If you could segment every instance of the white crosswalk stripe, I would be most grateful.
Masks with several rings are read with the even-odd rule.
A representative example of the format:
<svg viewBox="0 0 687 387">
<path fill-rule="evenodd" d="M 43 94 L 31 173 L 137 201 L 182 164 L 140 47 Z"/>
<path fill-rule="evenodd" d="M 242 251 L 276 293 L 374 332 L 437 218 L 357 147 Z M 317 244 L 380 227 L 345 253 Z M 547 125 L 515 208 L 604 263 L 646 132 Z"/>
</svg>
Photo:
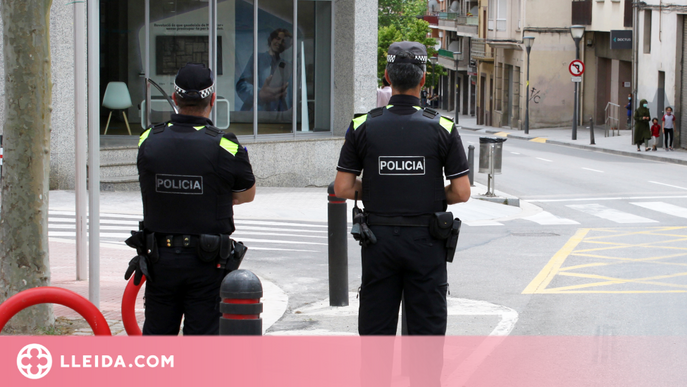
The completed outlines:
<svg viewBox="0 0 687 387">
<path fill-rule="evenodd" d="M 625 224 L 648 223 L 657 223 L 656 220 L 651 219 L 625 212 L 621 211 L 598 204 L 578 204 L 576 205 L 567 205 L 567 207 L 583 212 L 587 214 L 611 221 L 616 223 Z"/>
<path fill-rule="evenodd" d="M 631 204 L 659 212 L 683 218 L 687 218 L 687 208 L 685 208 L 668 203 L 662 202 L 633 202 Z"/>
<path fill-rule="evenodd" d="M 525 217 L 523 219 L 531 221 L 541 225 L 566 225 L 579 224 L 579 222 L 570 219 L 559 217 L 547 211 L 543 211 L 531 216 Z"/>
</svg>

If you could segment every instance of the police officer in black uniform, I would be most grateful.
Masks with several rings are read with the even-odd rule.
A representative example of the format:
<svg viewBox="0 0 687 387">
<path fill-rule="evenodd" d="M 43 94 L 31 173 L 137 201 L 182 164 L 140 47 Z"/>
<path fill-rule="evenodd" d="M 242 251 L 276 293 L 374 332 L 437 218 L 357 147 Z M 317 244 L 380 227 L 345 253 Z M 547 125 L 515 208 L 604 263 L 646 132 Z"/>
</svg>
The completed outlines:
<svg viewBox="0 0 687 387">
<path fill-rule="evenodd" d="M 420 107 L 420 91 L 425 82 L 426 46 L 416 42 L 396 42 L 389 47 L 385 76 L 392 85 L 392 96 L 387 107 L 378 108 L 353 120 L 347 132 L 340 156 L 334 188 L 336 196 L 351 199 L 360 198 L 363 202 L 368 226 L 376 241 L 367 241 L 362 247 L 362 283 L 360 291 L 359 330 L 360 335 L 396 335 L 399 307 L 402 295 L 405 299 L 408 334 L 413 335 L 445 335 L 447 320 L 447 244 L 430 231 L 433 222 L 446 211 L 447 205 L 467 201 L 470 196 L 468 165 L 461 139 L 453 122 L 431 109 Z M 451 183 L 445 186 L 444 174 Z M 357 177 L 364 171 L 362 180 Z"/>
<path fill-rule="evenodd" d="M 235 230 L 232 206 L 252 201 L 255 195 L 255 180 L 246 150 L 232 133 L 225 133 L 216 128 L 208 117 L 216 100 L 214 77 L 212 71 L 201 64 L 188 64 L 179 70 L 175 80 L 173 98 L 181 114 L 173 114 L 170 122 L 155 126 L 141 134 L 137 161 L 143 202 L 146 241 L 155 240 L 146 246 L 145 268 L 149 274 L 145 292 L 145 314 L 144 335 L 178 335 L 182 318 L 184 317 L 183 335 L 217 335 L 219 328 L 219 289 L 225 274 L 224 268 L 218 268 L 218 255 L 231 249 L 229 235 Z M 141 261 L 131 263 L 138 272 Z"/>
</svg>

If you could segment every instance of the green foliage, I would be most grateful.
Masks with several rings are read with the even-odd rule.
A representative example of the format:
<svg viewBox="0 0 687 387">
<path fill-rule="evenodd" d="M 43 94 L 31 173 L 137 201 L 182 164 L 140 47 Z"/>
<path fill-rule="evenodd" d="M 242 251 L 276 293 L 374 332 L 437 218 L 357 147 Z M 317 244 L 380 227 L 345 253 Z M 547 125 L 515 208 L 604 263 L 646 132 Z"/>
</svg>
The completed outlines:
<svg viewBox="0 0 687 387">
<path fill-rule="evenodd" d="M 434 47 L 436 44 L 436 38 L 427 37 L 430 31 L 429 23 L 421 19 L 413 17 L 407 19 L 405 24 L 400 29 L 395 24 L 389 25 L 381 25 L 381 20 L 378 35 L 378 78 L 380 81 L 384 77 L 384 73 L 387 63 L 387 50 L 391 43 L 402 41 L 415 41 L 424 44 L 430 57 L 435 55 L 437 51 Z M 433 88 L 438 82 L 439 76 L 447 74 L 444 68 L 440 65 L 433 66 L 428 62 L 427 67 L 426 85 Z M 380 1 L 380 10 L 381 6 L 382 1 Z M 435 70 L 435 74 L 431 73 Z"/>
<path fill-rule="evenodd" d="M 427 0 L 378 0 L 378 23 L 380 27 L 394 26 L 399 30 L 403 30 L 407 24 L 418 16 L 421 16 L 425 14 L 427 7 Z"/>
</svg>

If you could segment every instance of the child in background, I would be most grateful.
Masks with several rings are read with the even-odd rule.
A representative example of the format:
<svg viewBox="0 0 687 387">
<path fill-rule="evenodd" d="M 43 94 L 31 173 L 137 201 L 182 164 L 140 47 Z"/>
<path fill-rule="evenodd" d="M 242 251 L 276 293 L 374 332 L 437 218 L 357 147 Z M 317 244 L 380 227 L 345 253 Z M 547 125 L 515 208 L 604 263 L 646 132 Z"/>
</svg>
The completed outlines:
<svg viewBox="0 0 687 387">
<path fill-rule="evenodd" d="M 658 122 L 658 118 L 653 118 L 652 121 L 651 132 L 652 136 L 653 144 L 652 150 L 655 151 L 657 150 L 657 146 L 661 129 L 661 127 Z"/>
</svg>

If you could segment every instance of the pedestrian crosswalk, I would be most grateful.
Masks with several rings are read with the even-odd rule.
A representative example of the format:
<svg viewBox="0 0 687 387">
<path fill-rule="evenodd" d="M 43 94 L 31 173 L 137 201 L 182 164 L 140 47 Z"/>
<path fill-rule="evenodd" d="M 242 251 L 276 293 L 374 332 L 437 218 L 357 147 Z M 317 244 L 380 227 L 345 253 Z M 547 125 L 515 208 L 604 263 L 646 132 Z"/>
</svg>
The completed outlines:
<svg viewBox="0 0 687 387">
<path fill-rule="evenodd" d="M 328 243 L 327 224 L 322 222 L 304 222 L 257 220 L 248 220 L 236 219 L 235 223 L 237 230 L 232 236 L 233 239 L 242 241 L 253 250 L 284 251 L 304 252 L 325 250 Z M 138 230 L 141 216 L 121 214 L 100 214 L 100 243 L 123 245 L 125 240 L 130 236 L 132 230 Z M 74 212 L 62 211 L 50 211 L 49 216 L 48 234 L 50 238 L 55 238 L 71 240 L 76 240 L 76 224 Z"/>
<path fill-rule="evenodd" d="M 654 224 L 680 220 L 680 218 L 687 218 L 687 206 L 679 206 L 671 203 L 658 201 L 642 202 L 617 201 L 613 203 L 560 204 L 555 206 L 549 205 L 546 210 L 540 211 L 534 214 L 520 217 L 509 217 L 505 220 L 481 219 L 463 219 L 463 225 L 478 227 L 483 226 L 504 226 L 514 219 L 522 220 L 543 226 L 584 225 L 592 223 L 596 226 L 606 223 L 610 225 L 625 224 Z M 565 215 L 555 214 L 551 212 L 565 213 Z"/>
<path fill-rule="evenodd" d="M 545 205 L 542 209 L 533 214 L 520 216 L 514 215 L 511 206 L 506 213 L 506 217 L 481 218 L 474 213 L 461 213 L 460 209 L 456 213 L 467 227 L 492 227 L 505 226 L 516 220 L 529 223 L 533 226 L 592 226 L 639 225 L 664 224 L 670 222 L 677 222 L 687 218 L 687 205 L 683 206 L 663 201 L 653 201 L 609 200 L 601 203 L 588 202 L 572 204 L 563 202 Z M 237 231 L 231 237 L 245 243 L 255 250 L 306 252 L 326 251 L 328 244 L 328 226 L 326 222 L 273 220 L 238 219 L 235 222 Z M 123 214 L 100 214 L 100 243 L 124 245 L 124 241 L 130 236 L 132 230 L 137 230 L 140 216 Z M 58 238 L 72 240 L 76 238 L 75 212 L 61 211 L 49 211 L 49 238 Z"/>
<path fill-rule="evenodd" d="M 630 213 L 618 210 L 599 204 L 592 203 L 594 204 L 589 204 L 567 205 L 567 207 L 580 211 L 587 214 L 611 221 L 616 223 L 623 224 L 650 223 L 656 223 L 657 221 Z"/>
</svg>

